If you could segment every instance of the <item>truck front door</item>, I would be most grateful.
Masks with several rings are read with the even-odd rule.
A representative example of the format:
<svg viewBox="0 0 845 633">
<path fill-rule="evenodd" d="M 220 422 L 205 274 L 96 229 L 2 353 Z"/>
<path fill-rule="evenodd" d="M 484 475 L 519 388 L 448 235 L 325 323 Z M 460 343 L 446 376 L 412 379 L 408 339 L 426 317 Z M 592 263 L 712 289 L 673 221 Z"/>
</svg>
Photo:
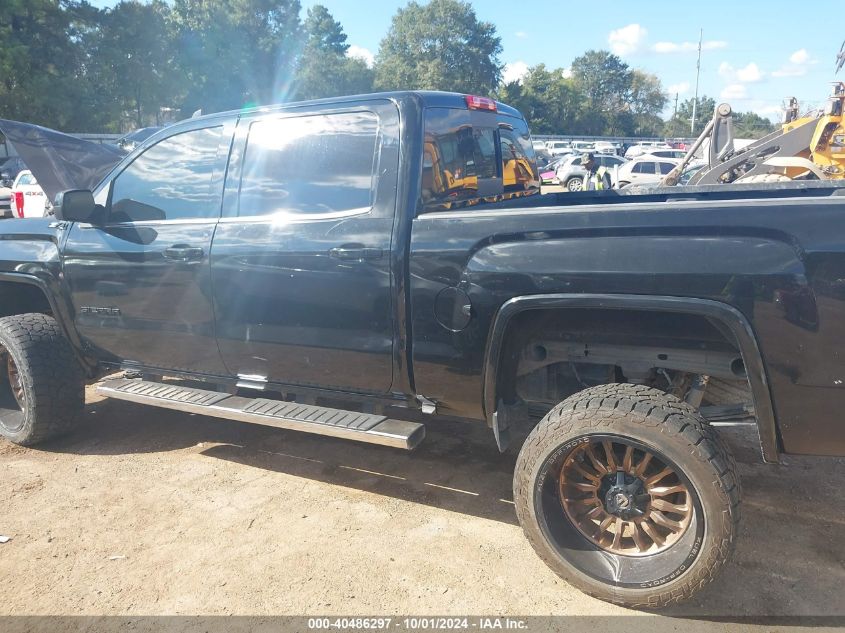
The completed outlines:
<svg viewBox="0 0 845 633">
<path fill-rule="evenodd" d="M 233 125 L 204 123 L 172 135 L 149 147 L 97 193 L 97 201 L 105 206 L 105 216 L 95 224 L 76 223 L 71 227 L 64 251 L 64 272 L 72 293 L 76 327 L 101 360 L 133 364 L 155 368 L 179 369 L 216 374 L 225 373 L 214 336 L 209 263 L 211 241 L 219 216 L 223 187 L 223 178 Z"/>
<path fill-rule="evenodd" d="M 230 373 L 258 380 L 369 393 L 385 393 L 391 388 L 394 338 L 393 293 L 397 292 L 391 274 L 391 237 L 394 223 L 399 149 L 399 121 L 397 107 L 386 100 L 298 111 L 267 113 L 243 117 L 239 123 L 226 182 L 223 214 L 213 241 L 211 258 L 217 338 L 223 359 Z"/>
</svg>

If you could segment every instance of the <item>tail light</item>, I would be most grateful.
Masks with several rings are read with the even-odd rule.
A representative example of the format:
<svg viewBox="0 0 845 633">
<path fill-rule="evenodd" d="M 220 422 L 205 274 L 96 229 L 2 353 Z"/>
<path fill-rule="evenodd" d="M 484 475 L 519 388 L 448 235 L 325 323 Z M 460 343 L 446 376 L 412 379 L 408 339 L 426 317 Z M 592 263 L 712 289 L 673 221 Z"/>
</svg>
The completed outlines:
<svg viewBox="0 0 845 633">
<path fill-rule="evenodd" d="M 12 193 L 12 202 L 14 210 L 19 218 L 24 218 L 24 192 L 17 191 Z"/>
<path fill-rule="evenodd" d="M 465 97 L 468 109 L 492 111 L 493 112 L 497 111 L 497 106 L 495 100 L 486 97 L 467 95 Z"/>
</svg>

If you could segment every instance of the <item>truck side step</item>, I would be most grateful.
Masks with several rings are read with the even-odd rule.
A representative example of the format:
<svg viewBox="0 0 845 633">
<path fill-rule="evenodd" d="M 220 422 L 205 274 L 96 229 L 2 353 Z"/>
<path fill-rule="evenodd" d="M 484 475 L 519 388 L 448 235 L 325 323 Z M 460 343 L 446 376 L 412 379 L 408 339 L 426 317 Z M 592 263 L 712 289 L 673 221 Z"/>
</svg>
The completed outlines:
<svg viewBox="0 0 845 633">
<path fill-rule="evenodd" d="M 385 416 L 261 398 L 247 398 L 224 393 L 136 379 L 110 379 L 97 384 L 97 393 L 107 397 L 186 412 L 347 439 L 411 450 L 421 442 L 425 435 L 425 425 L 406 421 L 389 419 Z"/>
</svg>

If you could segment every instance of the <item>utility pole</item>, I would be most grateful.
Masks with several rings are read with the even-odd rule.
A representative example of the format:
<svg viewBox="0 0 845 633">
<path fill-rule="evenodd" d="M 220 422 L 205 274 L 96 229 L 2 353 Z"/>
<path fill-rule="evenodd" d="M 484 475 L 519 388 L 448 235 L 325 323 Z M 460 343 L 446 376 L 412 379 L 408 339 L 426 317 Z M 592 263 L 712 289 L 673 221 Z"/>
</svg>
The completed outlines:
<svg viewBox="0 0 845 633">
<path fill-rule="evenodd" d="M 677 118 L 679 94 L 677 91 L 675 96 L 674 103 L 674 109 L 673 118 Z"/>
<path fill-rule="evenodd" d="M 697 103 L 699 88 L 700 67 L 702 46 L 703 34 L 703 27 L 700 31 L 700 34 L 698 46 L 698 55 L 696 71 L 695 95 L 694 99 L 690 131 L 691 135 L 694 135 L 694 131 L 696 120 Z"/>
</svg>

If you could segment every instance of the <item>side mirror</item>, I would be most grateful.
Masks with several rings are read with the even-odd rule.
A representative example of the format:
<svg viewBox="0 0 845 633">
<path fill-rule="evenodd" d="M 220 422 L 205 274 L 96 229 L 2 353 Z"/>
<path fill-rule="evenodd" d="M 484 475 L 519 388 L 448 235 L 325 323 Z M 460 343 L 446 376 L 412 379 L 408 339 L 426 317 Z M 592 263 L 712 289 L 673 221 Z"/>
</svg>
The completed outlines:
<svg viewBox="0 0 845 633">
<path fill-rule="evenodd" d="M 96 206 L 92 192 L 88 190 L 67 190 L 56 195 L 53 207 L 53 214 L 57 219 L 78 222 L 94 222 L 96 214 Z"/>
</svg>

